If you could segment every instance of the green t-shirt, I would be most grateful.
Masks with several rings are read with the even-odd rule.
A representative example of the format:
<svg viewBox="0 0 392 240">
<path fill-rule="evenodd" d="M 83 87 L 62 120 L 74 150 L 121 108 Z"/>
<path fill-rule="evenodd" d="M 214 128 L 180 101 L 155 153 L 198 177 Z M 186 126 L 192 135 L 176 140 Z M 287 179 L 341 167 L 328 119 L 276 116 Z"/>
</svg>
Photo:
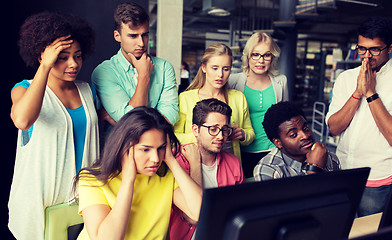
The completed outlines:
<svg viewBox="0 0 392 240">
<path fill-rule="evenodd" d="M 262 91 L 253 89 L 245 85 L 244 94 L 248 103 L 249 110 L 251 122 L 255 133 L 255 140 L 250 145 L 242 147 L 242 151 L 247 152 L 257 152 L 268 149 L 274 147 L 274 145 L 268 138 L 264 130 L 262 123 L 266 112 L 270 107 L 272 105 L 276 103 L 276 99 L 274 90 L 272 84 L 269 87 Z"/>
</svg>

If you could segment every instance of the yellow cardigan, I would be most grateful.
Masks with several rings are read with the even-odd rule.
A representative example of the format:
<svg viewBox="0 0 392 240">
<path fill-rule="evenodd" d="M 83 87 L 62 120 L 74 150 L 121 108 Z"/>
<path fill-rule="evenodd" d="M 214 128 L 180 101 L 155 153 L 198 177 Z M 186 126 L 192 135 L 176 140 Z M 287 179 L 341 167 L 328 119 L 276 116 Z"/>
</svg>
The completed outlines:
<svg viewBox="0 0 392 240">
<path fill-rule="evenodd" d="M 232 108 L 231 124 L 232 126 L 237 125 L 245 131 L 245 138 L 243 142 L 238 140 L 232 141 L 234 155 L 235 155 L 241 160 L 240 144 L 246 146 L 253 142 L 255 135 L 251 122 L 249 115 L 248 105 L 245 97 L 242 92 L 232 89 L 228 89 L 228 105 Z M 185 144 L 189 143 L 196 142 L 196 139 L 192 132 L 192 117 L 193 109 L 196 103 L 200 101 L 198 94 L 198 89 L 195 89 L 183 92 L 179 96 L 179 119 L 174 126 L 175 133 L 181 144 Z"/>
</svg>

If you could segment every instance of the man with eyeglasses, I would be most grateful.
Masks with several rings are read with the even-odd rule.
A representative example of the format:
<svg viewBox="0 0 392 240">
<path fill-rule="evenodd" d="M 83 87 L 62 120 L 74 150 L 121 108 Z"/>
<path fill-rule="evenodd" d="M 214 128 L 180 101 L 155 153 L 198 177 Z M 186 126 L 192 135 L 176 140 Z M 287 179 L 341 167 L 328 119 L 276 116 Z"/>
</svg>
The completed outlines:
<svg viewBox="0 0 392 240">
<path fill-rule="evenodd" d="M 391 191 L 392 183 L 392 85 L 392 62 L 389 55 L 392 51 L 392 20 L 388 18 L 372 17 L 360 25 L 358 32 L 358 41 L 356 50 L 363 64 L 359 67 L 348 70 L 339 75 L 333 89 L 333 96 L 326 119 L 329 130 L 333 135 L 339 135 L 340 139 L 336 153 L 340 160 L 343 168 L 372 167 L 358 211 L 359 217 L 383 211 L 387 199 Z"/>
<path fill-rule="evenodd" d="M 229 137 L 233 130 L 230 125 L 230 119 L 232 112 L 231 108 L 225 103 L 214 98 L 200 100 L 193 109 L 192 129 L 198 143 L 193 143 L 182 146 L 181 153 L 176 158 L 185 171 L 189 174 L 194 181 L 204 188 L 211 188 L 239 184 L 244 181 L 244 177 L 240 161 L 235 155 L 222 150 L 228 137 Z M 191 239 L 195 229 L 195 222 L 191 221 L 177 208 L 173 206 L 170 224 L 170 240 L 182 239 Z"/>
</svg>

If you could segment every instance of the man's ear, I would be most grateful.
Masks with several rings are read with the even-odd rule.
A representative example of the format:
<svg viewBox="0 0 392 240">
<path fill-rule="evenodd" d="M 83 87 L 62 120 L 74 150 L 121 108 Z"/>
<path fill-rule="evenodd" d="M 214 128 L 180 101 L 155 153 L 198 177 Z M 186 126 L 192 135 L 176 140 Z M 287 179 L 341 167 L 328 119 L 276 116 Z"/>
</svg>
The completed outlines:
<svg viewBox="0 0 392 240">
<path fill-rule="evenodd" d="M 114 38 L 117 42 L 121 42 L 121 38 L 120 33 L 118 30 L 114 30 Z"/>
<path fill-rule="evenodd" d="M 199 129 L 198 125 L 194 124 L 192 126 L 192 131 L 195 137 L 197 138 L 199 134 Z"/>
<path fill-rule="evenodd" d="M 273 138 L 272 143 L 279 149 L 283 148 L 282 147 L 282 143 L 280 139 Z"/>
</svg>

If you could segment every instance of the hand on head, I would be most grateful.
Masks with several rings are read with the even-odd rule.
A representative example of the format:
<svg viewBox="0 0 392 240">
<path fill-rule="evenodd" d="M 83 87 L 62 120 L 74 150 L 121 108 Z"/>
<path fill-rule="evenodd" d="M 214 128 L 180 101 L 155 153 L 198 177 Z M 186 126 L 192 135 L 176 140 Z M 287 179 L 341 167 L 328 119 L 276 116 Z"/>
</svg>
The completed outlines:
<svg viewBox="0 0 392 240">
<path fill-rule="evenodd" d="M 58 38 L 45 48 L 45 50 L 41 53 L 40 60 L 41 65 L 43 65 L 52 68 L 56 62 L 61 51 L 62 51 L 70 47 L 73 42 L 73 40 L 66 40 L 72 35 L 68 35 L 66 36 L 60 37 Z"/>
<path fill-rule="evenodd" d="M 170 166 L 170 162 L 172 161 L 176 161 L 175 157 L 173 155 L 172 147 L 170 139 L 168 133 L 166 136 L 166 148 L 165 157 L 163 161 L 166 162 L 167 165 Z"/>
<path fill-rule="evenodd" d="M 134 157 L 134 146 L 131 146 L 129 150 L 127 155 L 124 156 L 122 162 L 122 172 L 121 170 L 122 177 L 122 181 L 130 180 L 130 181 L 134 182 L 136 177 L 137 171 L 136 165 Z"/>
<path fill-rule="evenodd" d="M 183 145 L 181 151 L 182 153 L 189 162 L 194 162 L 199 161 L 200 163 L 201 159 L 201 158 L 198 146 L 196 143 L 193 143 L 189 144 Z"/>
<path fill-rule="evenodd" d="M 245 138 L 245 134 L 244 130 L 239 127 L 240 126 L 233 126 L 233 130 L 230 136 L 229 135 L 229 140 L 232 141 L 236 140 L 243 141 Z"/>
</svg>

